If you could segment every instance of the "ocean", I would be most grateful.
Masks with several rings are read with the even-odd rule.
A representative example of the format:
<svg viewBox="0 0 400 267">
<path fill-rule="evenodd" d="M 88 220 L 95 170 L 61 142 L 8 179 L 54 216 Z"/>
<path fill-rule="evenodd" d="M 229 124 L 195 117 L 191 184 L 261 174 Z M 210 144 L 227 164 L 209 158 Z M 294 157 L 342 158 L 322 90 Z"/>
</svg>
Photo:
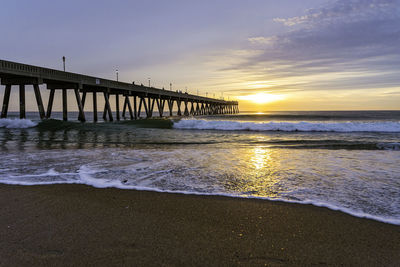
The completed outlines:
<svg viewBox="0 0 400 267">
<path fill-rule="evenodd" d="M 368 218 L 388 223 L 400 225 L 400 111 L 326 111 L 322 112 L 273 112 L 179 118 L 113 122 L 83 123 L 76 121 L 65 122 L 55 119 L 40 122 L 37 113 L 28 113 L 28 119 L 20 120 L 17 113 L 11 113 L 10 119 L 0 119 L 0 183 L 26 186 L 52 184 L 84 184 L 100 188 L 115 187 L 130 190 L 147 190 L 187 194 L 222 195 L 231 197 L 252 198 L 308 204 L 326 207 L 360 217 Z M 69 113 L 70 118 L 77 118 L 77 113 Z M 61 118 L 61 113 L 54 113 L 55 117 Z M 89 122 L 92 114 L 87 113 Z"/>
</svg>

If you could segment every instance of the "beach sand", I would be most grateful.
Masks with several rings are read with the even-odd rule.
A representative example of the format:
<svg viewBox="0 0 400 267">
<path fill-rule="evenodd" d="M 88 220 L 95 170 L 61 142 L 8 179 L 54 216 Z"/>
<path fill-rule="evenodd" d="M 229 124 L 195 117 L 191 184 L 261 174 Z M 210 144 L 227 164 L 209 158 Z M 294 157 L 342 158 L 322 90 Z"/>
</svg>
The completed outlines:
<svg viewBox="0 0 400 267">
<path fill-rule="evenodd" d="M 98 189 L 82 185 L 19 186 L 0 185 L 0 266 L 60 265 L 65 266 L 82 266 L 87 265 L 108 266 L 292 266 L 328 265 L 363 266 L 400 266 L 400 227 L 371 220 L 358 218 L 342 213 L 319 207 L 251 199 L 242 199 L 223 197 L 186 195 L 115 189 Z"/>
</svg>

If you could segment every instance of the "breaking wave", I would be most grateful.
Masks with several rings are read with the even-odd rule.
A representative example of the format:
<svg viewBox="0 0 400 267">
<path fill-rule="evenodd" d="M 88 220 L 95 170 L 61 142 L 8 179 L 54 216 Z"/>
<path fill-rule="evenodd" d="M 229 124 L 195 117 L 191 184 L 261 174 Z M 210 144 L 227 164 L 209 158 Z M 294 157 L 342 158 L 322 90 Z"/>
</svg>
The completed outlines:
<svg viewBox="0 0 400 267">
<path fill-rule="evenodd" d="M 28 119 L 0 119 L 0 128 L 29 128 L 34 127 L 38 124 Z"/>
<path fill-rule="evenodd" d="M 182 119 L 174 123 L 173 128 L 180 129 L 214 130 L 237 131 L 274 131 L 297 132 L 295 131 L 304 132 L 400 132 L 400 122 L 393 122 L 389 121 L 383 122 L 339 122 L 335 123 L 311 122 L 247 122 L 234 121 L 213 120 Z"/>
</svg>

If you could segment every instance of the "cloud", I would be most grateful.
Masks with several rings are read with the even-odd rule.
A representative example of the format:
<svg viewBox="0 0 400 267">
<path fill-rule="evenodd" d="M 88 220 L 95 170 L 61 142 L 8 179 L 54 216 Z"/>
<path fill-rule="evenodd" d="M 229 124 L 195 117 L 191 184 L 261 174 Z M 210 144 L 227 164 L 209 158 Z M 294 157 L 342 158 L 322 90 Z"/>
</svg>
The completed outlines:
<svg viewBox="0 0 400 267">
<path fill-rule="evenodd" d="M 365 20 L 367 21 L 371 19 L 371 17 L 378 18 L 376 17 L 385 18 L 392 17 L 397 15 L 392 8 L 399 4 L 394 0 L 339 0 L 330 3 L 325 6 L 320 8 L 307 10 L 306 15 L 290 18 L 277 18 L 273 20 L 276 22 L 280 22 L 288 26 L 294 26 L 300 24 L 305 24 L 308 26 L 312 26 L 324 24 L 340 23 L 346 21 L 348 22 Z"/>
<path fill-rule="evenodd" d="M 272 45 L 280 39 L 276 36 L 266 37 L 260 36 L 258 37 L 254 37 L 248 38 L 248 41 L 253 44 L 257 44 Z"/>
<path fill-rule="evenodd" d="M 271 36 L 257 36 L 248 38 L 248 45 L 247 49 L 261 51 L 257 55 L 248 57 L 239 64 L 231 66 L 230 70 L 245 72 L 256 72 L 268 79 L 311 76 L 319 75 L 321 79 L 312 80 L 317 84 L 322 83 L 328 88 L 337 88 L 336 83 L 344 88 L 351 86 L 358 88 L 375 86 L 393 87 L 393 84 L 400 84 L 400 0 L 337 0 L 315 9 L 308 9 L 304 15 L 290 18 L 277 18 L 273 20 L 277 23 L 281 23 L 287 26 L 287 32 L 279 35 Z M 340 74 L 346 76 L 344 79 Z M 344 75 L 349 72 L 351 75 Z M 367 85 L 363 80 L 368 81 Z"/>
</svg>

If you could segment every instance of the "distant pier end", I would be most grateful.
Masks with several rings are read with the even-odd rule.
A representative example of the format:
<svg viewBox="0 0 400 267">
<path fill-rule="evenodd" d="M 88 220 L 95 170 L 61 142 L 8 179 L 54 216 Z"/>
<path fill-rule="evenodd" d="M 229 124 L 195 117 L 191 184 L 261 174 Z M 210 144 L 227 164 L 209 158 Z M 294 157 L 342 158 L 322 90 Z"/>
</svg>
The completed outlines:
<svg viewBox="0 0 400 267">
<path fill-rule="evenodd" d="M 105 103 L 103 111 L 103 120 L 114 121 L 113 112 L 115 115 L 115 119 L 127 118 L 127 111 L 129 111 L 129 118 L 132 120 L 140 119 L 142 108 L 145 112 L 145 118 L 152 118 L 156 103 L 159 117 L 164 117 L 164 110 L 168 109 L 167 116 L 173 116 L 172 111 L 175 105 L 177 108 L 177 116 L 195 116 L 202 115 L 235 114 L 239 112 L 238 101 L 227 101 L 194 95 L 186 93 L 177 92 L 110 80 L 79 74 L 62 71 L 2 60 L 0 60 L 0 72 L 1 84 L 5 85 L 5 89 L 1 114 L 1 118 L 7 118 L 8 109 L 12 86 L 18 86 L 19 90 L 19 96 L 20 118 L 25 118 L 25 85 L 32 85 L 34 91 L 39 113 L 41 119 L 46 119 L 51 118 L 52 109 L 55 95 L 55 90 L 62 90 L 62 98 L 63 120 L 68 120 L 67 99 L 67 90 L 73 90 L 75 95 L 77 105 L 79 112 L 78 119 L 83 122 L 86 121 L 85 112 L 85 104 L 87 100 L 87 94 L 92 92 L 93 100 L 93 121 L 98 121 L 97 97 L 97 93 L 104 97 Z M 50 93 L 46 111 L 42 100 L 39 85 L 45 84 Z M 110 95 L 115 95 L 116 105 L 116 109 L 114 113 L 111 108 L 110 101 Z M 124 97 L 124 103 L 121 115 L 120 108 L 119 96 Z M 133 106 L 131 101 L 133 97 Z"/>
</svg>

